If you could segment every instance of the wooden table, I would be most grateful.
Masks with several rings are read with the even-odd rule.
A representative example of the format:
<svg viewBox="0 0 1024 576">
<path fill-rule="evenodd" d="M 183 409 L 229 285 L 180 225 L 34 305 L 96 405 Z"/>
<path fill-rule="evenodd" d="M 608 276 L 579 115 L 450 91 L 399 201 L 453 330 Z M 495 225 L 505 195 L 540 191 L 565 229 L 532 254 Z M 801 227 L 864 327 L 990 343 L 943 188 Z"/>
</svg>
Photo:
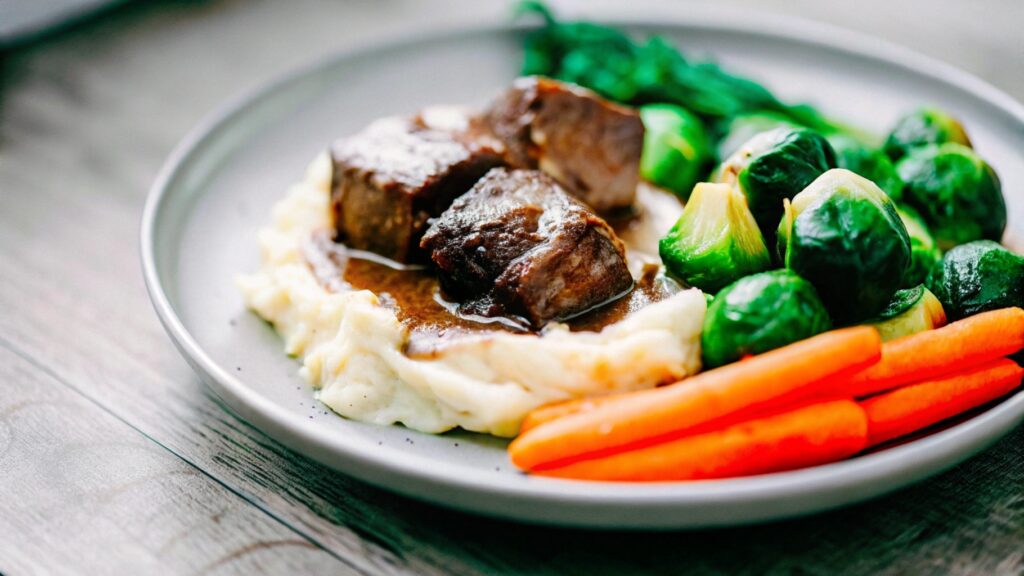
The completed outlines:
<svg viewBox="0 0 1024 576">
<path fill-rule="evenodd" d="M 764 526 L 700 532 L 648 534 L 597 533 L 521 526 L 447 511 L 377 490 L 294 454 L 226 412 L 190 371 L 159 326 L 143 289 L 138 261 L 137 228 L 146 190 L 170 149 L 203 114 L 229 97 L 300 63 L 377 36 L 427 26 L 504 18 L 508 7 L 504 2 L 385 0 L 307 0 L 287 2 L 225 0 L 132 5 L 6 55 L 0 96 L 0 485 L 0 573 L 9 574 L 72 572 L 87 574 L 315 572 L 351 574 L 724 572 L 804 574 L 935 573 L 1024 574 L 1024 429 L 1018 429 L 990 450 L 944 475 L 886 498 L 828 514 Z M 1024 3 L 1014 0 L 979 3 L 875 0 L 844 4 L 777 0 L 778 9 L 877 33 L 966 67 L 1023 98 Z M 561 2 L 586 7 L 595 16 L 637 9 L 637 2 Z M 694 4 L 657 2 L 644 9 L 663 14 L 685 12 Z"/>
</svg>

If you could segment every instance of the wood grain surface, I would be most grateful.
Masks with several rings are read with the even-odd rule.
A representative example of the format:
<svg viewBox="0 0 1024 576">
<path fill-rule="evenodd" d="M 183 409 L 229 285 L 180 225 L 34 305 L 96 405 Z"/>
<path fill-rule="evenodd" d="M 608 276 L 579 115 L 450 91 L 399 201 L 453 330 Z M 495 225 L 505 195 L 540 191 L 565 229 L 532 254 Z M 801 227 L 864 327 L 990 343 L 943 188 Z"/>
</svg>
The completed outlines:
<svg viewBox="0 0 1024 576">
<path fill-rule="evenodd" d="M 136 3 L 4 56 L 0 105 L 0 573 L 229 573 L 496 574 L 701 573 L 778 574 L 1024 574 L 1024 429 L 1018 429 L 990 450 L 936 479 L 874 502 L 804 519 L 739 529 L 659 534 L 592 532 L 526 527 L 439 509 L 377 490 L 296 455 L 226 412 L 199 382 L 164 335 L 146 298 L 138 263 L 138 223 L 147 188 L 170 149 L 200 117 L 227 98 L 296 65 L 382 34 L 506 17 L 507 2 L 363 0 L 305 0 L 290 2 L 225 0 L 205 2 Z M 891 8 L 889 2 L 836 3 L 726 1 L 728 5 L 769 7 L 880 34 L 967 67 L 1021 98 L 1024 4 L 1016 0 L 977 3 L 910 1 Z M 646 3 L 556 2 L 594 16 L 621 13 Z M 651 2 L 646 9 L 670 15 L 697 3 Z M 913 32 L 893 21 L 914 21 Z"/>
</svg>

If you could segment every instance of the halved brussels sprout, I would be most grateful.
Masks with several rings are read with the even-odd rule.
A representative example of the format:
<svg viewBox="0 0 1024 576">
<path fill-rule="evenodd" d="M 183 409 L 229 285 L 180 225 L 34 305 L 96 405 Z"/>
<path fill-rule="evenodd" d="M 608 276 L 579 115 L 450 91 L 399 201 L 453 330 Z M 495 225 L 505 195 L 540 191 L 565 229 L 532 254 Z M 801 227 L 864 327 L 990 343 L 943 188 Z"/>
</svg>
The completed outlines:
<svg viewBox="0 0 1024 576">
<path fill-rule="evenodd" d="M 683 108 L 668 104 L 653 104 L 640 108 L 640 115 L 645 128 L 644 141 L 639 173 L 643 179 L 673 192 L 686 199 L 693 187 L 708 171 L 713 161 L 711 142 L 700 119 Z"/>
<path fill-rule="evenodd" d="M 888 157 L 879 150 L 870 147 L 859 140 L 850 136 L 838 133 L 829 136 L 828 140 L 836 155 L 836 161 L 837 167 L 849 170 L 872 181 L 894 200 L 899 201 L 902 195 L 903 183 L 896 171 L 895 167 Z"/>
<path fill-rule="evenodd" d="M 906 271 L 902 285 L 905 289 L 922 284 L 933 267 L 942 257 L 942 252 L 936 245 L 935 241 L 923 220 L 917 212 L 908 206 L 897 206 L 897 212 L 907 230 L 911 243 L 911 262 Z"/>
<path fill-rule="evenodd" d="M 883 341 L 888 341 L 919 332 L 940 327 L 946 324 L 946 316 L 941 303 L 935 295 L 922 285 L 918 285 L 914 287 L 897 291 L 890 302 L 877 318 L 867 323 L 877 328 Z"/>
<path fill-rule="evenodd" d="M 982 312 L 1008 307 L 1024 307 L 1024 256 L 1017 255 L 995 242 L 983 240 L 960 245 L 947 252 L 940 263 L 934 267 L 927 280 L 927 287 L 939 298 L 950 320 L 956 320 Z"/>
<path fill-rule="evenodd" d="M 770 256 L 756 224 L 747 206 L 745 197 L 737 190 L 725 184 L 700 183 L 694 189 L 678 221 L 659 244 L 660 255 L 669 272 L 691 285 L 712 293 L 743 276 L 767 269 L 770 265 Z"/>
<path fill-rule="evenodd" d="M 1000 240 L 1005 229 L 1007 216 L 999 178 L 990 166 L 971 149 L 959 144 L 942 144 L 915 148 L 897 164 L 897 171 L 905 183 L 903 202 L 917 210 L 928 225 L 939 247 L 947 250 L 959 244 L 981 239 Z"/>
<path fill-rule="evenodd" d="M 827 312 L 813 286 L 796 274 L 788 270 L 775 270 L 745 277 L 723 289 L 711 303 L 705 317 L 702 335 L 702 355 L 705 368 L 717 367 L 740 359 L 746 355 L 762 353 L 815 335 L 830 329 L 831 323 Z"/>
<path fill-rule="evenodd" d="M 820 176 L 790 202 L 786 201 L 786 214 L 779 226 L 779 251 L 786 266 L 813 284 L 837 324 L 855 323 L 873 317 L 882 310 L 899 287 L 910 261 L 911 249 L 908 234 L 890 198 L 869 180 L 844 169 L 833 169 Z"/>
<path fill-rule="evenodd" d="M 955 143 L 970 147 L 971 143 L 962 125 L 955 119 L 945 112 L 936 108 L 922 108 L 903 116 L 899 119 L 887 138 L 883 148 L 886 154 L 894 161 L 903 157 L 913 149 L 921 146 L 933 144 Z"/>
<path fill-rule="evenodd" d="M 718 168 L 713 177 L 714 181 L 737 185 L 747 198 L 752 213 L 765 239 L 771 242 L 783 210 L 783 200 L 792 198 L 825 171 L 835 167 L 835 157 L 832 148 L 824 137 L 812 130 L 780 128 L 759 134 L 748 141 Z"/>
<path fill-rule="evenodd" d="M 731 119 L 725 129 L 725 134 L 719 143 L 717 152 L 719 158 L 726 159 L 733 155 L 741 146 L 758 134 L 780 128 L 791 129 L 801 128 L 789 118 L 783 114 L 769 111 L 745 113 Z"/>
</svg>

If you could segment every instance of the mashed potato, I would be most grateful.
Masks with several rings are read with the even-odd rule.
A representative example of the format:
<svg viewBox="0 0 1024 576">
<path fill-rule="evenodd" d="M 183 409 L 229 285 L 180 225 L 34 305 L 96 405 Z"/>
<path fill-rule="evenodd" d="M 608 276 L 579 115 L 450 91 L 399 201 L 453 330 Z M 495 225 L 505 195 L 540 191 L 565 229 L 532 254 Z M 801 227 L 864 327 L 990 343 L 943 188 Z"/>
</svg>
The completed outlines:
<svg viewBox="0 0 1024 576">
<path fill-rule="evenodd" d="M 699 369 L 699 340 L 706 300 L 698 290 L 687 290 L 635 312 L 598 332 L 571 332 L 562 324 L 549 325 L 541 335 L 502 333 L 468 336 L 448 342 L 427 359 L 410 357 L 402 352 L 409 333 L 391 310 L 383 306 L 374 293 L 364 290 L 330 292 L 322 288 L 304 261 L 302 247 L 313 231 L 329 226 L 330 163 L 325 154 L 312 163 L 304 180 L 291 188 L 287 196 L 273 208 L 272 223 L 260 231 L 261 270 L 238 279 L 247 306 L 274 325 L 285 341 L 285 352 L 302 360 L 301 374 L 319 390 L 319 399 L 344 417 L 381 424 L 400 423 L 419 431 L 438 433 L 457 427 L 502 436 L 515 435 L 525 414 L 539 405 L 560 400 L 650 387 L 694 373 Z M 644 230 L 633 232 L 645 238 Z"/>
</svg>

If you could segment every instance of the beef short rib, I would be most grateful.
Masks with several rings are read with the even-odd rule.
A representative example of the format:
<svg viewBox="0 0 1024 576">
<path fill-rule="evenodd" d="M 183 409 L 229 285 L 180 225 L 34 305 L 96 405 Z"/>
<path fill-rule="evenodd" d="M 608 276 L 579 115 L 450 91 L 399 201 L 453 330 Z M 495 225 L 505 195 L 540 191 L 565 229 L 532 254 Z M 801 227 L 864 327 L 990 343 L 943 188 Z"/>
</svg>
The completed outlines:
<svg viewBox="0 0 1024 576">
<path fill-rule="evenodd" d="M 458 198 L 429 228 L 421 243 L 439 269 L 440 282 L 446 296 L 460 303 L 460 312 L 491 317 L 518 317 L 537 328 L 551 320 L 567 318 L 607 301 L 631 289 L 632 279 L 626 263 L 624 247 L 609 225 L 586 206 L 572 197 L 553 179 L 538 171 L 494 168 L 467 193 Z"/>
<path fill-rule="evenodd" d="M 487 109 L 480 120 L 481 128 L 488 131 L 506 146 L 506 159 L 512 167 L 539 169 L 553 177 L 573 195 L 601 213 L 632 206 L 639 177 L 639 166 L 643 142 L 644 128 L 639 116 L 634 110 L 609 102 L 593 92 L 577 86 L 542 77 L 525 77 L 519 79 Z"/>
<path fill-rule="evenodd" d="M 336 238 L 350 247 L 371 251 L 399 262 L 413 262 L 425 259 L 419 249 L 419 241 L 427 227 L 428 219 L 440 215 L 454 199 L 465 192 L 489 169 L 502 164 L 501 145 L 478 136 L 469 137 L 459 128 L 458 112 L 450 110 L 432 117 L 445 119 L 445 127 L 426 113 L 412 118 L 387 118 L 376 121 L 359 134 L 340 141 L 332 147 L 333 171 L 331 201 Z"/>
</svg>

